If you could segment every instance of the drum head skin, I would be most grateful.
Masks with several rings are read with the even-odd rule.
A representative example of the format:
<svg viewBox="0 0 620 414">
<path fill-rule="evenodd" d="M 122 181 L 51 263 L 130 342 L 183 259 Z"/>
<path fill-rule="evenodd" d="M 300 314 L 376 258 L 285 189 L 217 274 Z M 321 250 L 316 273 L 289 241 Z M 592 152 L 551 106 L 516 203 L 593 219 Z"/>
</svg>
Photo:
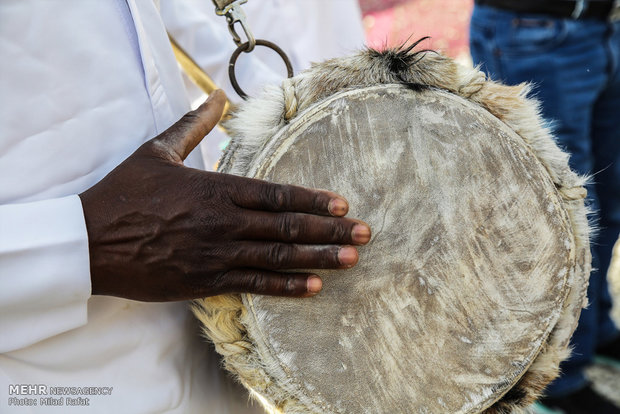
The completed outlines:
<svg viewBox="0 0 620 414">
<path fill-rule="evenodd" d="M 543 168 L 516 135 L 488 113 L 446 93 L 412 93 L 402 86 L 369 88 L 336 95 L 292 122 L 259 157 L 260 167 L 249 175 L 265 180 L 334 190 L 349 200 L 351 217 L 362 217 L 374 229 L 371 244 L 360 249 L 360 264 L 351 270 L 321 273 L 325 284 L 321 294 L 309 300 L 243 295 L 254 322 L 249 333 L 290 380 L 289 387 L 321 411 L 361 413 L 430 412 L 466 412 L 479 409 L 508 390 L 530 365 L 558 318 L 565 294 L 573 238 L 557 192 Z"/>
<path fill-rule="evenodd" d="M 250 114 L 241 112 L 231 125 L 239 134 L 223 160 L 222 170 L 275 182 L 328 189 L 343 195 L 350 203 L 349 215 L 369 222 L 374 235 L 368 245 L 359 248 L 360 262 L 351 270 L 317 271 L 323 278 L 323 291 L 315 297 L 303 300 L 247 294 L 200 300 L 195 312 L 229 368 L 271 410 L 296 413 L 451 413 L 504 412 L 529 403 L 556 374 L 584 300 L 589 258 L 582 181 L 568 170 L 566 159 L 540 125 L 534 109 L 535 139 L 529 141 L 477 102 L 433 87 L 387 83 L 339 90 L 304 105 L 300 97 L 299 112 L 285 123 L 285 114 L 269 127 L 261 127 L 262 138 L 245 140 L 252 130 Z M 247 105 L 259 112 L 270 105 L 254 101 Z M 303 74 L 297 87 L 311 76 Z"/>
</svg>

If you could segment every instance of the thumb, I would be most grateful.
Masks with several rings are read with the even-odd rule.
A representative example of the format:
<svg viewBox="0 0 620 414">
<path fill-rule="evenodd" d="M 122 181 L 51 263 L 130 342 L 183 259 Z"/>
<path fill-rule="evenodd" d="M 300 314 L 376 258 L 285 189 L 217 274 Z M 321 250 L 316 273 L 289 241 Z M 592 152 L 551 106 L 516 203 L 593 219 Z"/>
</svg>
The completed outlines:
<svg viewBox="0 0 620 414">
<path fill-rule="evenodd" d="M 182 162 L 189 154 L 213 128 L 217 124 L 221 118 L 226 101 L 225 93 L 221 90 L 216 90 L 210 94 L 207 100 L 196 109 L 187 113 L 178 121 L 161 135 L 154 140 L 157 144 L 162 145 L 169 154 L 173 157 L 175 161 Z"/>
</svg>

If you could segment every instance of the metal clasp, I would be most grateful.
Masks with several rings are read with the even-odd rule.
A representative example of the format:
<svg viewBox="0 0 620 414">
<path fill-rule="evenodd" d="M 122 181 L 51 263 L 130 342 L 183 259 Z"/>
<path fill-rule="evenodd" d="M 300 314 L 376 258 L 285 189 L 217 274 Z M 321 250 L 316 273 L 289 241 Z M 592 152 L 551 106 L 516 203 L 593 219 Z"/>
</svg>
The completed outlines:
<svg viewBox="0 0 620 414">
<path fill-rule="evenodd" d="M 249 46 L 244 49 L 244 52 L 251 52 L 254 48 L 256 44 L 256 41 L 247 23 L 247 19 L 241 5 L 247 2 L 247 0 L 236 0 L 222 9 L 216 7 L 216 15 L 225 16 L 228 24 L 229 31 L 236 45 L 239 46 L 244 43 L 235 28 L 235 23 L 240 23 L 247 39 Z"/>
<path fill-rule="evenodd" d="M 236 62 L 240 54 L 246 51 L 245 49 L 250 45 L 246 42 L 238 47 L 233 53 L 229 62 L 229 76 L 232 86 L 240 97 L 245 100 L 249 96 L 242 90 L 237 81 L 235 73 L 235 68 Z M 274 43 L 265 40 L 260 39 L 256 40 L 256 45 L 264 46 L 269 48 L 276 52 L 283 60 L 286 66 L 288 79 L 289 78 L 293 77 L 293 67 L 288 57 L 284 51 Z"/>
</svg>

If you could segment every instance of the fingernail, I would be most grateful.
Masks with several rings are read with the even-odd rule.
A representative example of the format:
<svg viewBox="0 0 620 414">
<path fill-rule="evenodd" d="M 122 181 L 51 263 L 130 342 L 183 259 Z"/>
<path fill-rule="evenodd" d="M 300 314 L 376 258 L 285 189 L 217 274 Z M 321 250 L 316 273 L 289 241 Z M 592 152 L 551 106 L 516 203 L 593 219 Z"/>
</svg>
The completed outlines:
<svg viewBox="0 0 620 414">
<path fill-rule="evenodd" d="M 330 202 L 328 206 L 329 213 L 333 216 L 345 216 L 348 211 L 348 203 L 343 199 L 339 198 L 335 198 L 330 201 Z"/>
<path fill-rule="evenodd" d="M 352 266 L 356 264 L 358 260 L 358 256 L 357 249 L 353 247 L 341 247 L 338 253 L 338 259 L 341 265 L 346 266 Z"/>
<path fill-rule="evenodd" d="M 352 239 L 354 243 L 359 244 L 365 244 L 369 242 L 371 237 L 371 232 L 369 227 L 365 225 L 360 224 L 356 224 L 353 228 L 352 233 Z"/>
<path fill-rule="evenodd" d="M 209 102 L 218 95 L 222 93 L 222 91 L 221 89 L 217 89 L 215 90 L 209 94 L 207 98 L 203 104 L 205 104 Z"/>
<path fill-rule="evenodd" d="M 321 291 L 322 287 L 322 280 L 317 276 L 310 276 L 307 280 L 307 289 L 308 293 L 315 294 L 319 293 Z"/>
</svg>

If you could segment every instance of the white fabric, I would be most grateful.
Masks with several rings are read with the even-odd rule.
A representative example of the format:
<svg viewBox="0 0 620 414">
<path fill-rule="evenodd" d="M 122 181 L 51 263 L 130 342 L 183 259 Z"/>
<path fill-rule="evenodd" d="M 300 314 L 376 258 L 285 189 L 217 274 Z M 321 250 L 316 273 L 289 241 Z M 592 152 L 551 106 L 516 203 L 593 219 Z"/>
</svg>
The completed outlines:
<svg viewBox="0 0 620 414">
<path fill-rule="evenodd" d="M 224 380 L 213 355 L 201 341 L 185 303 L 149 304 L 108 297 L 91 297 L 87 235 L 78 194 L 93 185 L 144 142 L 163 131 L 189 109 L 189 100 L 167 39 L 157 2 L 146 0 L 4 0 L 0 2 L 0 186 L 0 386 L 0 412 L 49 412 L 49 407 L 8 406 L 9 397 L 41 397 L 30 395 L 9 395 L 9 385 L 40 384 L 50 387 L 112 387 L 111 395 L 91 396 L 89 407 L 74 407 L 76 412 L 126 413 L 193 412 L 222 413 L 245 412 L 246 400 Z M 204 0 L 161 0 L 161 12 L 170 31 L 183 42 L 194 42 L 188 48 L 224 86 L 224 68 L 233 46 L 224 23 L 211 18 L 212 6 Z M 252 64 L 240 70 L 239 81 L 251 91 L 264 81 L 280 82 L 280 77 L 251 57 L 243 56 Z M 196 150 L 186 164 L 199 168 L 204 163 Z M 59 412 L 71 411 L 72 407 L 63 407 Z"/>
<path fill-rule="evenodd" d="M 75 407 L 78 412 L 116 412 L 139 413 L 168 412 L 191 413 L 208 406 L 211 413 L 228 413 L 236 402 L 230 399 L 216 362 L 198 336 L 197 331 L 185 303 L 148 304 L 107 297 L 90 297 L 90 283 L 87 236 L 78 194 L 94 184 L 145 141 L 174 123 L 190 106 L 159 15 L 151 0 L 97 0 L 10 0 L 0 2 L 0 199 L 0 351 L 0 412 L 49 412 L 49 407 L 8 406 L 9 397 L 34 397 L 8 394 L 10 385 L 23 384 L 76 387 L 114 387 L 111 395 L 90 396 L 90 407 Z M 200 168 L 201 162 L 195 154 L 189 164 Z"/>
<path fill-rule="evenodd" d="M 75 195 L 38 202 L 0 206 L 0 249 L 1 255 L 0 279 L 2 286 L 0 293 L 0 305 L 2 310 L 0 318 L 0 350 L 7 351 L 19 349 L 86 323 L 87 317 L 85 304 L 90 295 L 88 248 L 85 225 L 82 219 L 82 207 L 78 196 Z M 29 258 L 36 258 L 36 262 L 28 262 Z"/>
<path fill-rule="evenodd" d="M 312 62 L 318 62 L 331 58 L 351 54 L 364 47 L 364 32 L 358 0 L 268 0 L 254 1 L 250 0 L 245 6 L 250 27 L 257 38 L 274 39 L 288 54 L 296 74 L 308 68 Z M 257 50 L 262 61 L 279 73 L 284 74 L 284 65 L 275 53 Z M 269 16 L 277 16 L 276 22 Z"/>
<path fill-rule="evenodd" d="M 243 5 L 250 28 L 256 38 L 274 42 L 286 52 L 296 74 L 308 68 L 311 63 L 347 54 L 364 47 L 364 33 L 358 0 L 250 0 Z M 208 73 L 219 87 L 225 90 L 229 98 L 234 102 L 241 101 L 230 85 L 227 65 L 220 64 L 227 61 L 236 47 L 228 31 L 225 18 L 215 15 L 212 2 L 203 0 L 185 0 L 181 2 L 161 0 L 161 8 L 166 27 L 172 32 L 179 43 Z M 248 95 L 256 95 L 266 83 L 279 84 L 286 75 L 284 63 L 276 53 L 264 47 L 258 47 L 250 54 L 241 54 L 237 64 L 237 80 Z M 207 169 L 214 169 L 224 147 L 228 141 L 228 137 L 220 131 L 214 131 L 207 139 L 202 148 Z M 186 79 L 186 85 L 191 99 L 195 106 L 204 99 L 204 94 Z M 208 47 L 204 39 L 210 39 L 219 45 L 217 49 Z M 243 40 L 245 35 L 238 23 L 237 30 Z"/>
</svg>

